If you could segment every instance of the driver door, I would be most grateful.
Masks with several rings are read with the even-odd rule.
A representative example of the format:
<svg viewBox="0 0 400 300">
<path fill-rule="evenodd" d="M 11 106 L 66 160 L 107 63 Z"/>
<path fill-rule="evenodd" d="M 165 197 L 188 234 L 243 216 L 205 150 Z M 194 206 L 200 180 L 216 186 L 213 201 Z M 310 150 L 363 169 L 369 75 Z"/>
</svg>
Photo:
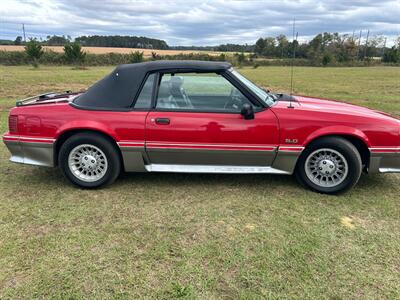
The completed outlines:
<svg viewBox="0 0 400 300">
<path fill-rule="evenodd" d="M 161 75 L 158 87 L 155 110 L 149 112 L 146 119 L 146 151 L 151 164 L 174 165 L 202 165 L 225 166 L 270 166 L 275 156 L 278 143 L 278 123 L 276 117 L 270 109 L 262 109 L 252 102 L 226 78 L 219 74 L 211 73 L 192 73 L 170 74 L 166 73 Z M 256 112 L 253 120 L 245 120 L 240 113 L 243 103 L 250 103 Z"/>
</svg>

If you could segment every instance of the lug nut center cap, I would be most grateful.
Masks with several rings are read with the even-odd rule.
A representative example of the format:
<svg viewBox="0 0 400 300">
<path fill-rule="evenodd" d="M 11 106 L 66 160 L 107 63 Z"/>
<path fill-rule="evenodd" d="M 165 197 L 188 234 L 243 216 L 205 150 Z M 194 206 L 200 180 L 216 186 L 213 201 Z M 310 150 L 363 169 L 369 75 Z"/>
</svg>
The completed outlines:
<svg viewBox="0 0 400 300">
<path fill-rule="evenodd" d="M 319 171 L 323 174 L 332 174 L 336 169 L 336 167 L 333 161 L 327 159 L 323 159 L 319 164 Z"/>
<path fill-rule="evenodd" d="M 91 155 L 84 155 L 81 162 L 83 166 L 86 170 L 96 169 L 95 168 L 97 164 L 97 161 L 95 157 Z"/>
</svg>

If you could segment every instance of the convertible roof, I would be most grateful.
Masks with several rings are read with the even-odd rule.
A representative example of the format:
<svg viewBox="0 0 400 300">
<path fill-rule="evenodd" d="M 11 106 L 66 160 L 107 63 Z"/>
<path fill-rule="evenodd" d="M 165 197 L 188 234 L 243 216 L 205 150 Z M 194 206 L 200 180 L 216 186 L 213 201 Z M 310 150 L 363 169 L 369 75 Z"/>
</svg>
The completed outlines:
<svg viewBox="0 0 400 300">
<path fill-rule="evenodd" d="M 182 60 L 177 61 L 165 60 L 159 60 L 161 61 L 156 61 L 140 63 L 119 65 L 117 68 L 119 70 L 125 69 L 133 72 L 142 68 L 147 70 L 145 71 L 155 71 L 175 69 L 181 70 L 206 71 L 219 71 L 231 68 L 231 64 L 226 62 L 216 62 L 204 61 Z"/>
<path fill-rule="evenodd" d="M 181 72 L 219 72 L 230 68 L 231 64 L 224 62 L 190 61 L 153 61 L 141 63 L 120 65 L 114 69 L 115 70 L 104 78 L 93 85 L 88 90 L 73 101 L 74 105 L 89 108 L 118 109 L 129 108 L 140 89 L 148 73 L 160 71 Z"/>
</svg>

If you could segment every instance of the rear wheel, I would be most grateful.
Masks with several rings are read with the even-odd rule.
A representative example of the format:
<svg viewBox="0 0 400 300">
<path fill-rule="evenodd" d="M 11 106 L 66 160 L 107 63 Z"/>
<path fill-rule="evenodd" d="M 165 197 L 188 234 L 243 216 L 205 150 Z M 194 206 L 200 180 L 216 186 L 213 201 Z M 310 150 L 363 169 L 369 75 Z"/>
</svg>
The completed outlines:
<svg viewBox="0 0 400 300">
<path fill-rule="evenodd" d="M 61 147 L 59 154 L 59 165 L 65 176 L 74 184 L 86 188 L 94 188 L 109 184 L 115 181 L 120 172 L 120 161 L 119 156 L 115 147 L 111 142 L 99 134 L 93 133 L 79 133 L 69 138 Z"/>
<path fill-rule="evenodd" d="M 320 193 L 333 194 L 344 192 L 354 186 L 358 181 L 360 177 L 362 169 L 362 164 L 360 154 L 353 144 L 342 138 L 336 137 L 326 137 L 317 140 L 308 146 L 304 151 L 299 159 L 296 169 L 296 177 L 302 184 Z"/>
</svg>

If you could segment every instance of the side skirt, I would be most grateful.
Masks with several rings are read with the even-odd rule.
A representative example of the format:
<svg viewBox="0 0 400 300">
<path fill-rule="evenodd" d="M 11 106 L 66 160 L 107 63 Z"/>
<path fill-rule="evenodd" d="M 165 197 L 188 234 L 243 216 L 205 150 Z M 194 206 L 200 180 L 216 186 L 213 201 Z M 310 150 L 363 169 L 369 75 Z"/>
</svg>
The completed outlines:
<svg viewBox="0 0 400 300">
<path fill-rule="evenodd" d="M 219 173 L 258 174 L 262 173 L 267 174 L 292 174 L 296 165 L 297 160 L 304 148 L 300 146 L 281 146 L 277 149 L 269 151 L 253 151 L 235 150 L 227 151 L 202 149 L 195 153 L 196 164 L 189 160 L 193 157 L 192 149 L 181 149 L 178 153 L 176 149 L 159 149 L 158 154 L 174 154 L 174 158 L 171 164 L 166 163 L 166 158 L 162 161 L 152 160 L 148 157 L 143 142 L 119 142 L 118 144 L 121 150 L 125 171 L 130 172 L 170 172 L 193 173 Z M 199 154 L 203 155 L 201 160 Z M 207 156 L 211 154 L 211 159 Z M 219 155 L 217 160 L 215 155 Z M 235 161 L 235 165 L 230 164 Z"/>
<path fill-rule="evenodd" d="M 214 165 L 184 165 L 162 164 L 152 164 L 144 166 L 148 172 L 165 172 L 188 173 L 209 173 L 232 174 L 282 174 L 289 175 L 292 173 L 285 171 L 281 170 L 270 167 L 260 166 L 236 166 L 220 165 L 222 166 Z"/>
</svg>

